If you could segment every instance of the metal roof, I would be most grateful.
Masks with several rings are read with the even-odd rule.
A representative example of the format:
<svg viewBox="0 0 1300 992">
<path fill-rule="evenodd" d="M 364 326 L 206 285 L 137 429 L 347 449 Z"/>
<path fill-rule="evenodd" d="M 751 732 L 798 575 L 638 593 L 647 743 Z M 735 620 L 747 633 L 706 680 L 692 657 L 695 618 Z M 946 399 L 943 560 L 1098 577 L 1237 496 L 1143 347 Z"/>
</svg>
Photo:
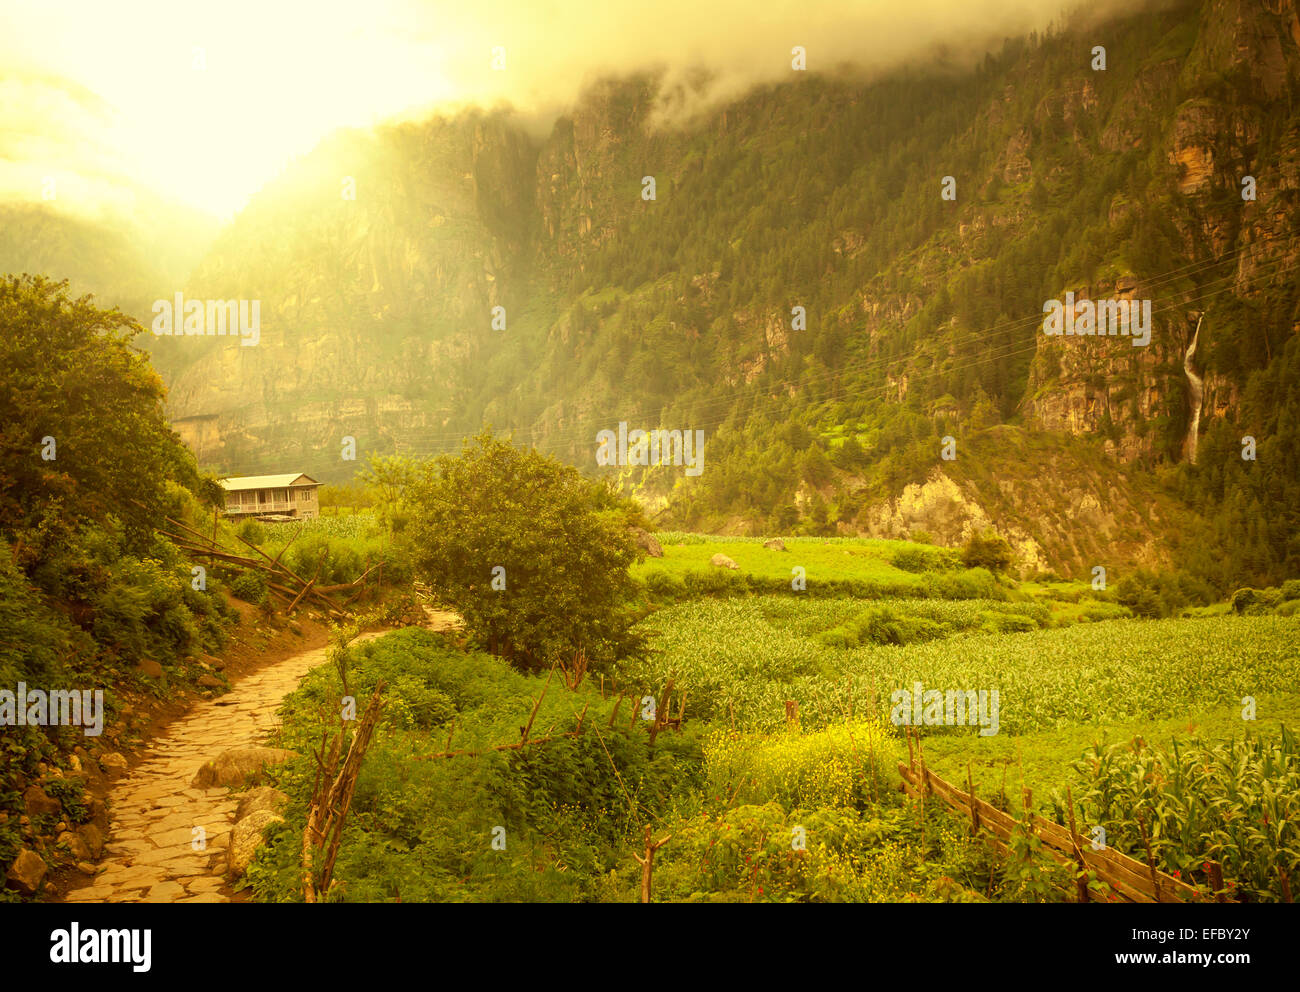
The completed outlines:
<svg viewBox="0 0 1300 992">
<path fill-rule="evenodd" d="M 229 491 L 236 491 L 267 488 L 283 488 L 299 484 L 308 485 L 319 485 L 319 483 L 304 474 L 281 474 L 275 475 L 244 477 L 235 477 L 219 480 L 222 487 Z"/>
</svg>

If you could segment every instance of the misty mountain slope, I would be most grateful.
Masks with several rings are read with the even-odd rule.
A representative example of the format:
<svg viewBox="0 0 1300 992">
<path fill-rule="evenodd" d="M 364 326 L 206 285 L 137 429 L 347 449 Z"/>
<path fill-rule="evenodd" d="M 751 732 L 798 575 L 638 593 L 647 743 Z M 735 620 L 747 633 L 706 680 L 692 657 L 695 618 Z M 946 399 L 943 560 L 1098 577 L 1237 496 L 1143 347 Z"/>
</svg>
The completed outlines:
<svg viewBox="0 0 1300 992">
<path fill-rule="evenodd" d="M 1286 543 L 1296 532 L 1294 430 L 1271 412 L 1295 393 L 1296 243 L 1300 222 L 1297 14 L 1293 0 L 1264 5 L 1215 0 L 1011 42 L 972 71 L 916 69 L 871 82 L 798 73 L 691 120 L 666 123 L 655 79 L 609 80 L 591 89 L 538 147 L 505 115 L 475 115 L 334 138 L 249 205 L 189 281 L 191 295 L 262 299 L 262 345 L 176 338 L 158 349 L 179 427 L 207 463 L 228 471 L 268 470 L 286 464 L 335 480 L 353 469 L 337 456 L 342 435 L 357 437 L 361 453 L 442 451 L 486 419 L 594 470 L 595 432 L 619 424 L 705 430 L 707 468 L 697 480 L 668 469 L 624 473 L 666 523 L 707 528 L 894 533 L 893 506 L 908 485 L 959 475 L 971 505 L 957 530 L 990 523 L 1020 532 L 1027 559 L 1074 569 L 1114 547 L 1106 529 L 1053 524 L 1037 487 L 1014 485 L 1050 473 L 1097 480 L 1091 501 L 1117 501 L 1116 526 L 1153 528 L 1125 543 L 1134 560 L 1155 560 L 1175 545 L 1170 513 L 1140 524 L 1131 514 L 1151 501 L 1129 483 L 1107 486 L 1092 452 L 1116 479 L 1155 479 L 1209 517 L 1231 487 L 1246 491 L 1263 519 L 1247 540 L 1262 547 L 1233 577 L 1262 576 L 1300 553 Z M 1066 295 L 1152 301 L 1151 343 L 1043 336 L 1043 303 Z M 956 467 L 981 450 L 981 434 L 1005 422 L 1061 443 L 1008 461 L 1005 476 Z M 1183 466 L 1191 417 L 1183 359 L 1200 319 L 1196 364 L 1205 385 L 1198 466 Z M 1262 464 L 1240 462 L 1240 437 L 1259 436 Z M 952 467 L 938 458 L 943 436 L 959 442 Z M 357 174 L 357 201 L 339 196 L 344 176 Z M 1106 71 L 1091 69 L 1094 45 L 1106 46 Z M 490 326 L 495 305 L 506 307 L 506 330 Z M 641 198 L 643 176 L 655 177 L 656 199 Z M 1246 175 L 1256 179 L 1256 200 L 1240 195 Z M 806 328 L 791 327 L 794 306 L 806 308 Z M 956 200 L 940 198 L 945 176 L 955 183 Z"/>
<path fill-rule="evenodd" d="M 115 306 L 145 322 L 155 299 L 183 285 L 185 278 L 216 232 L 216 223 L 192 210 L 142 196 L 138 211 L 126 215 L 109 209 L 81 216 L 57 203 L 13 203 L 0 205 L 0 272 L 44 274 L 69 281 L 73 294 L 93 293 L 101 304 Z"/>
</svg>

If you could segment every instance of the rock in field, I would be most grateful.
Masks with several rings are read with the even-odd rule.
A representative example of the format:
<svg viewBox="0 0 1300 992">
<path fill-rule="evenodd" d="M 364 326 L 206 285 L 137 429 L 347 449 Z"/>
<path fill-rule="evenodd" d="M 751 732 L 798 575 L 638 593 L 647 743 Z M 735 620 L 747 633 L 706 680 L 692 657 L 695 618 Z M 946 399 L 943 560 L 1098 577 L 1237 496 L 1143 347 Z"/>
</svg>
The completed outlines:
<svg viewBox="0 0 1300 992">
<path fill-rule="evenodd" d="M 93 823 L 88 823 L 78 827 L 76 831 L 86 846 L 92 858 L 99 858 L 103 852 L 104 842 L 103 834 L 99 826 Z"/>
<path fill-rule="evenodd" d="M 645 550 L 648 557 L 661 558 L 664 556 L 661 545 L 653 535 L 641 528 L 634 528 L 634 537 L 638 546 Z"/>
<path fill-rule="evenodd" d="M 41 857 L 31 850 L 23 849 L 7 871 L 6 878 L 6 885 L 26 896 L 32 896 L 38 891 L 47 871 L 47 866 Z"/>
<path fill-rule="evenodd" d="M 32 784 L 23 794 L 23 798 L 26 814 L 30 817 L 60 813 L 61 805 L 59 800 L 48 795 L 40 785 Z"/>
<path fill-rule="evenodd" d="M 247 869 L 257 850 L 264 843 L 263 830 L 272 824 L 285 822 L 283 818 L 268 810 L 257 810 L 237 822 L 231 831 L 227 862 L 229 871 L 236 876 L 242 875 Z"/>
<path fill-rule="evenodd" d="M 285 749 L 262 747 L 230 749 L 198 768 L 190 787 L 201 789 L 235 786 L 256 780 L 266 765 L 280 764 L 294 756 L 294 752 Z"/>
<path fill-rule="evenodd" d="M 267 811 L 274 813 L 279 813 L 289 801 L 288 795 L 281 791 L 268 786 L 260 786 L 249 791 L 240 797 L 236 810 L 235 817 L 236 821 L 242 820 L 254 812 Z"/>
<path fill-rule="evenodd" d="M 736 570 L 740 567 L 729 557 L 720 553 L 713 555 L 709 563 L 714 566 Z"/>
<path fill-rule="evenodd" d="M 109 781 L 114 781 L 127 773 L 129 766 L 124 756 L 115 752 L 107 752 L 100 756 L 99 761 Z"/>
<path fill-rule="evenodd" d="M 769 549 L 777 551 L 785 551 L 787 550 L 783 540 L 775 537 L 764 542 L 763 547 Z"/>
<path fill-rule="evenodd" d="M 87 861 L 92 857 L 88 844 L 79 834 L 68 830 L 64 831 L 58 835 L 57 842 L 65 846 L 77 861 Z"/>
</svg>

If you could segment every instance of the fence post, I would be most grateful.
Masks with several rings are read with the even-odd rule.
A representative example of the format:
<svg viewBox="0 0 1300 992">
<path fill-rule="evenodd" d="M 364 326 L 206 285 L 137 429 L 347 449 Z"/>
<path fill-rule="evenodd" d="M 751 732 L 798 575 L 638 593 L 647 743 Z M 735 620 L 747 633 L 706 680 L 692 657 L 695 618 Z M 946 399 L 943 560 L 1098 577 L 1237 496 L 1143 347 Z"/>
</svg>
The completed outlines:
<svg viewBox="0 0 1300 992">
<path fill-rule="evenodd" d="M 1072 798 L 1071 788 L 1067 784 L 1067 804 L 1072 847 L 1079 867 L 1080 873 L 1076 881 L 1079 903 L 1089 902 L 1087 875 L 1087 864 L 1084 857 L 1077 828 Z"/>
<path fill-rule="evenodd" d="M 1215 861 L 1207 861 L 1206 866 L 1213 893 L 1216 902 L 1223 903 L 1227 901 L 1224 891 L 1224 885 L 1221 866 L 1219 862 Z"/>
</svg>

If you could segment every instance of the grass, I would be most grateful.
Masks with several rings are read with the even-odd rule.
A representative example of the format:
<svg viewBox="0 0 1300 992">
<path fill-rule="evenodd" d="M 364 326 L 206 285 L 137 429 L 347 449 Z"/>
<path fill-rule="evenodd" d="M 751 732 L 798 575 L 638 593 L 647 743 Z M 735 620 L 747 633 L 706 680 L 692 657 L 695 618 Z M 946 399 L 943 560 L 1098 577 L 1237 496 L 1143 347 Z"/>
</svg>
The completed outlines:
<svg viewBox="0 0 1300 992">
<path fill-rule="evenodd" d="M 751 575 L 789 582 L 794 566 L 803 566 L 809 581 L 853 580 L 880 581 L 920 587 L 923 581 L 922 574 L 903 571 L 890 563 L 900 550 L 915 546 L 906 541 L 890 540 L 808 538 L 782 538 L 788 550 L 780 551 L 763 548 L 763 538 L 710 539 L 706 542 L 688 541 L 691 535 L 661 534 L 664 558 L 648 558 L 633 568 L 633 576 L 643 579 L 655 572 L 683 575 L 688 572 L 718 570 L 709 560 L 720 552 L 735 561 L 741 571 Z"/>
</svg>

